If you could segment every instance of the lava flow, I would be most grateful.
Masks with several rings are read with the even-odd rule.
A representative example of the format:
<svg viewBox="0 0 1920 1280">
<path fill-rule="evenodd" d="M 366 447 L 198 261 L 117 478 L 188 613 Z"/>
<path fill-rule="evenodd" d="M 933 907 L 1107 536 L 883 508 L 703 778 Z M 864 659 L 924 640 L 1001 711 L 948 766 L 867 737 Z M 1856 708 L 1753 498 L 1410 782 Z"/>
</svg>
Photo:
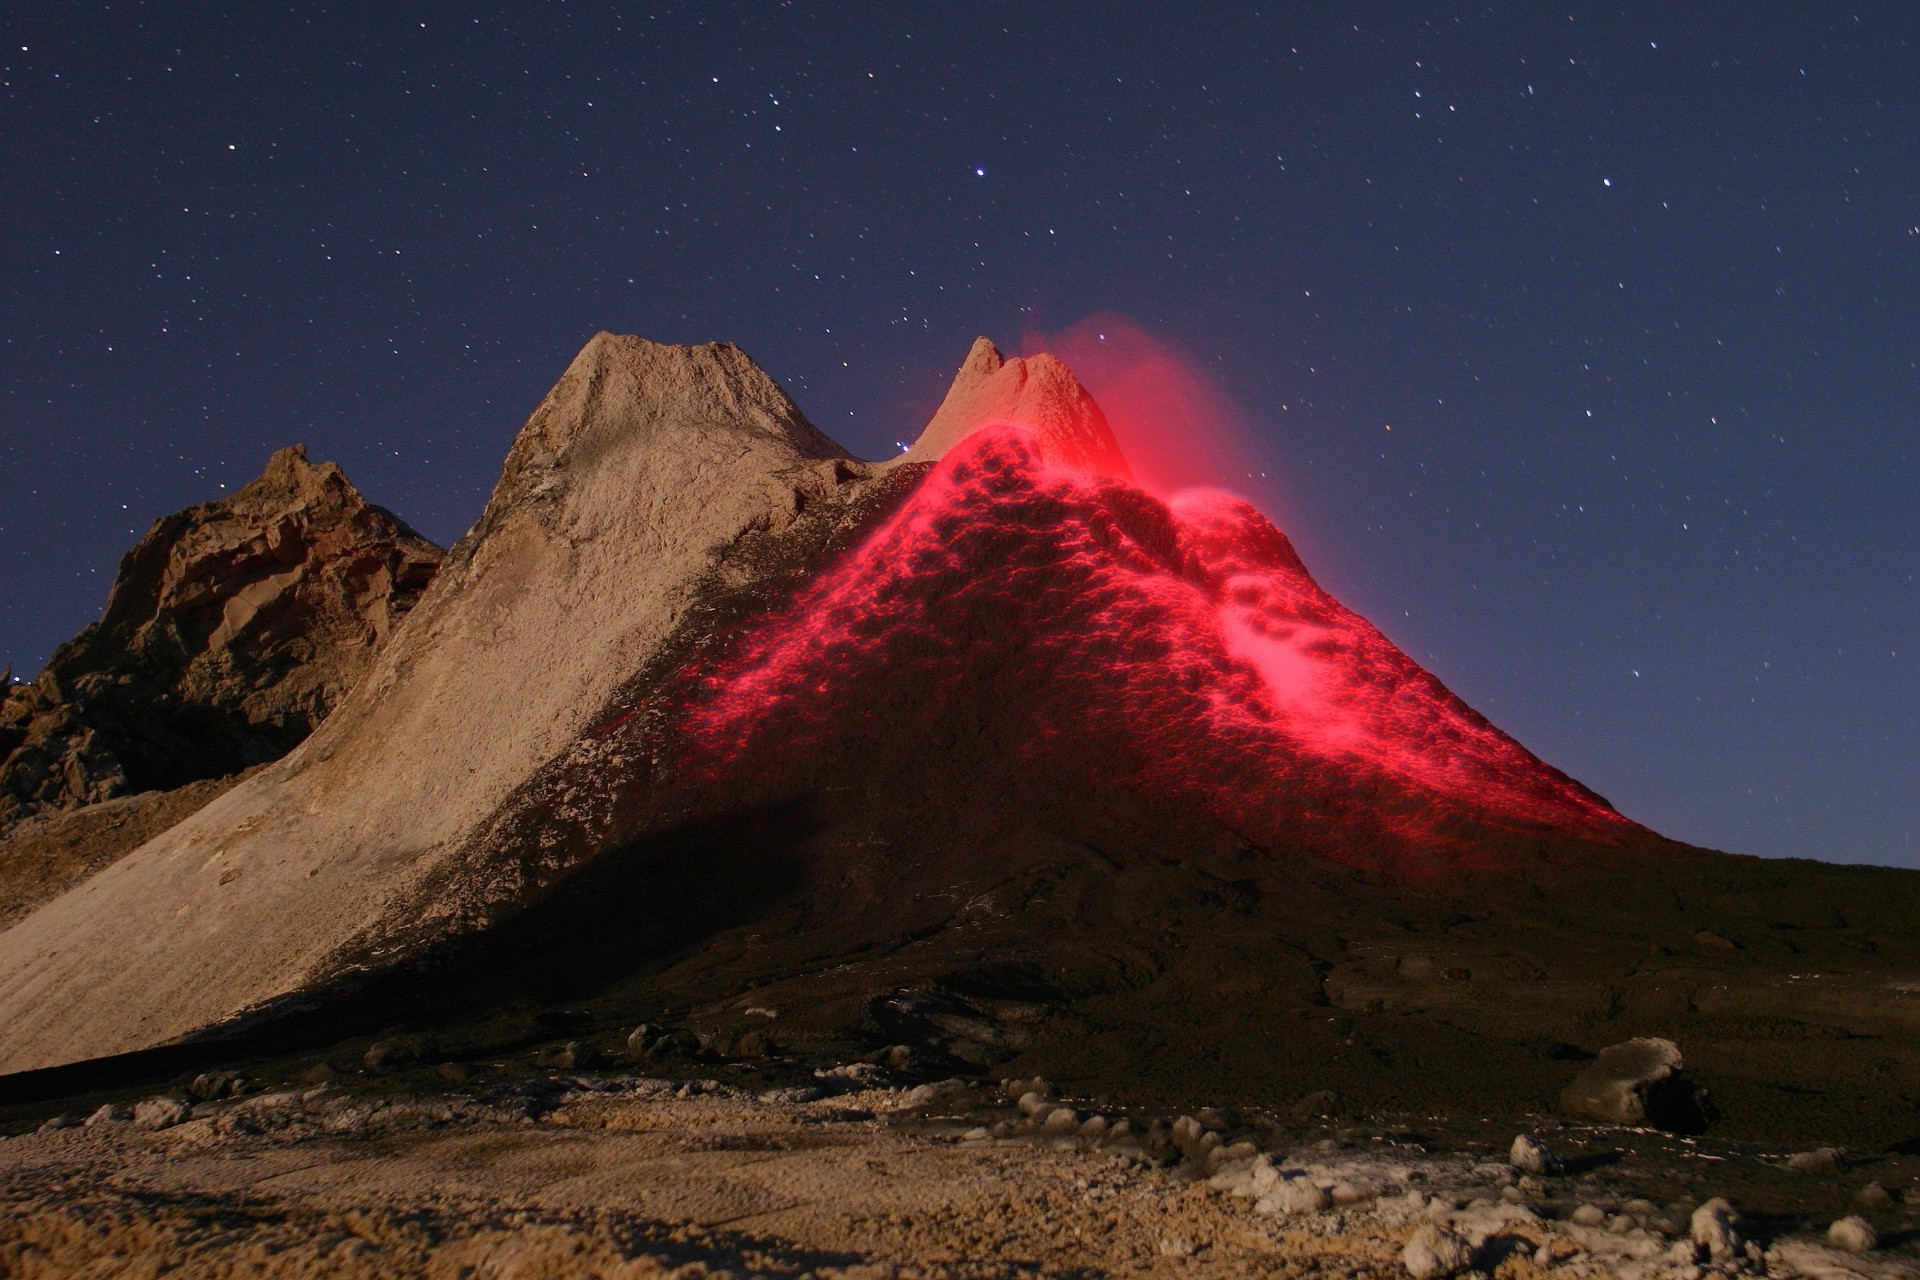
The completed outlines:
<svg viewBox="0 0 1920 1280">
<path fill-rule="evenodd" d="M 1505 831 L 1549 831 L 1611 841 L 1642 830 L 1489 723 L 1312 580 L 1284 535 L 1247 502 L 1217 491 L 1188 491 L 1164 502 L 1136 486 L 1047 458 L 1033 431 L 1004 425 L 979 429 L 957 442 L 893 516 L 776 617 L 759 623 L 711 676 L 689 726 L 719 771 L 748 763 L 785 772 L 797 788 L 829 762 L 900 750 L 923 769 L 934 752 L 971 786 L 1005 789 L 1039 780 L 1074 793 L 1113 786 L 1169 806 L 1198 806 L 1260 847 L 1311 848 L 1337 858 L 1411 870 L 1466 818 Z"/>
</svg>

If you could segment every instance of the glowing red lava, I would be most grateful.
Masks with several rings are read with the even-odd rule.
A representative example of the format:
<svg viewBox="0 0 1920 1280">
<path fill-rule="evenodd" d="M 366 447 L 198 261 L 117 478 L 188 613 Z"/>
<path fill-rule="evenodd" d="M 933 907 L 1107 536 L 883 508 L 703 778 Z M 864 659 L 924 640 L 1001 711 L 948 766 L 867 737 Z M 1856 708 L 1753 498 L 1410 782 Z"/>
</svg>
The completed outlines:
<svg viewBox="0 0 1920 1280">
<path fill-rule="evenodd" d="M 1466 817 L 1495 828 L 1612 840 L 1642 830 L 1479 716 L 1365 621 L 1316 585 L 1283 534 L 1247 502 L 1220 492 L 1186 492 L 1167 503 L 1132 485 L 1045 460 L 1031 431 L 1001 425 L 980 430 L 956 444 L 891 518 L 777 616 L 761 622 L 711 675 L 689 726 L 721 770 L 745 760 L 802 775 L 818 761 L 850 758 L 912 724 L 914 749 L 966 762 L 956 772 L 991 790 L 1004 769 L 1066 788 L 1113 786 L 1175 806 L 1197 806 L 1259 846 L 1316 848 L 1338 858 L 1362 829 L 1375 845 L 1406 843 L 1388 862 L 1415 858 Z"/>
</svg>

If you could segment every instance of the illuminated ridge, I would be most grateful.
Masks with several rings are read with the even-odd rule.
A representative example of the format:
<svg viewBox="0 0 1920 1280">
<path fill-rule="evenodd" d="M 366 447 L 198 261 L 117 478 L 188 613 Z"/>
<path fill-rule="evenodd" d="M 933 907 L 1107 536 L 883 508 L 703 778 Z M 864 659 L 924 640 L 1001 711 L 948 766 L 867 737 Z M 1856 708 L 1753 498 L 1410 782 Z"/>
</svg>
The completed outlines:
<svg viewBox="0 0 1920 1280">
<path fill-rule="evenodd" d="M 1643 830 L 1482 718 L 1365 621 L 1315 584 L 1283 534 L 1245 501 L 1219 492 L 1189 493 L 1165 503 L 1134 486 L 1048 457 L 1038 434 L 1019 426 L 991 426 L 960 438 L 891 518 L 776 617 L 758 624 L 706 682 L 709 696 L 688 721 L 709 779 L 743 770 L 802 789 L 813 762 L 859 758 L 868 740 L 906 719 L 923 725 L 920 748 L 968 758 L 983 786 L 998 768 L 1074 791 L 1108 786 L 1175 806 L 1195 806 L 1262 847 L 1307 847 L 1339 859 L 1416 871 L 1427 857 L 1474 862 L 1471 826 L 1612 840 Z"/>
</svg>

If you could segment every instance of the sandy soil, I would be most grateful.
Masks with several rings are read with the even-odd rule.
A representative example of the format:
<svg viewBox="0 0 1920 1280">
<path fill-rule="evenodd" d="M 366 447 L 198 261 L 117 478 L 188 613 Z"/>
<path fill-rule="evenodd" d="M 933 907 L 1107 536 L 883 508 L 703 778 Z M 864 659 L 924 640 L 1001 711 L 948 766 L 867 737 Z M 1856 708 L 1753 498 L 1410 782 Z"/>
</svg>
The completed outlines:
<svg viewBox="0 0 1920 1280">
<path fill-rule="evenodd" d="M 1920 1170 L 1876 1170 L 1895 1183 L 1891 1201 L 1872 1210 L 1883 1246 L 1868 1255 L 1833 1251 L 1820 1235 L 1865 1173 L 1825 1177 L 1789 1171 L 1764 1154 L 1628 1130 L 1554 1128 L 1565 1175 L 1523 1179 L 1492 1151 L 1514 1122 L 1446 1135 L 1391 1121 L 1283 1137 L 1240 1116 L 1189 1121 L 1199 1159 L 1153 1159 L 1153 1120 L 1136 1114 L 1121 1138 L 1050 1132 L 999 1093 L 977 1086 L 871 1087 L 873 1068 L 853 1074 L 760 1093 L 723 1082 L 549 1075 L 464 1082 L 456 1092 L 399 1092 L 352 1079 L 196 1105 L 185 1121 L 157 1130 L 123 1119 L 25 1133 L 0 1143 L 0 1274 L 11 1276 L 339 1276 L 610 1277 L 736 1275 L 881 1277 L 1099 1275 L 1402 1277 L 1407 1237 L 1430 1221 L 1448 1225 L 1475 1248 L 1474 1264 L 1504 1280 L 1556 1275 L 1701 1280 L 1712 1273 L 1881 1280 L 1920 1275 L 1920 1204 L 1901 1205 L 1899 1180 Z M 1744 1230 L 1755 1248 L 1702 1269 L 1673 1255 L 1694 1207 L 1721 1189 L 1774 1209 L 1749 1209 Z M 1317 1212 L 1265 1213 L 1230 1187 L 1252 1150 L 1263 1145 L 1280 1172 L 1327 1188 L 1333 1202 Z M 1584 1227 L 1573 1216 L 1582 1204 L 1604 1212 L 1604 1224 Z M 1779 1212 L 1796 1197 L 1814 1213 Z"/>
</svg>

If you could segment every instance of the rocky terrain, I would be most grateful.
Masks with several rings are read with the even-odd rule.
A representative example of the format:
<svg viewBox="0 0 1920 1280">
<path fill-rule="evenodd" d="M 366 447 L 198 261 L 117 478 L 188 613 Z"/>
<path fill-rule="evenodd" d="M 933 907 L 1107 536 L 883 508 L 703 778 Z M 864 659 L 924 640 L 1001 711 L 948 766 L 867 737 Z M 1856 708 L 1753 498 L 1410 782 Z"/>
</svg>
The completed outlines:
<svg viewBox="0 0 1920 1280">
<path fill-rule="evenodd" d="M 61 1114 L 0 1144 L 0 1270 L 17 1277 L 172 1273 L 193 1275 L 622 1277 L 750 1275 L 835 1277 L 1125 1275 L 1442 1278 L 1471 1272 L 1510 1280 L 1550 1276 L 1701 1280 L 1709 1276 L 1892 1280 L 1920 1273 L 1920 1157 L 1876 1157 L 1860 1165 L 1834 1150 L 1795 1151 L 1532 1115 L 1492 1121 L 1413 1115 L 1338 1118 L 1312 1097 L 1290 1108 L 1159 1114 L 1099 1099 L 1061 1099 L 1044 1079 L 903 1081 L 889 1069 L 862 1062 L 795 1073 L 794 1064 L 710 1062 L 708 1075 L 529 1070 L 521 1063 L 410 1064 L 388 1043 L 370 1048 L 366 1062 L 309 1069 L 306 1083 L 267 1088 L 231 1074 L 200 1077 L 189 1092 Z"/>
<path fill-rule="evenodd" d="M 0 964 L 0 1121 L 19 1266 L 75 1267 L 118 1250 L 280 1272 L 646 1274 L 683 1265 L 798 1275 L 888 1264 L 959 1275 L 1180 1269 L 1434 1276 L 1468 1270 L 1889 1276 L 1912 1264 L 1907 1203 L 1920 1127 L 1920 875 L 1728 856 L 1663 840 L 1496 728 L 1316 583 L 1284 533 L 1229 494 L 1159 496 L 1134 483 L 1097 406 L 1059 361 L 974 346 L 935 418 L 906 455 L 877 466 L 846 455 L 737 347 L 673 347 L 599 334 L 521 429 L 487 509 L 308 738 L 239 780 L 34 818 Z M 1022 1192 L 1064 1177 L 1107 1188 L 1088 1203 Z M 770 1203 L 736 1182 L 815 1191 Z"/>
<path fill-rule="evenodd" d="M 32 814 L 70 810 L 112 799 L 231 775 L 284 754 L 307 736 L 368 670 L 374 651 L 396 627 L 433 577 L 441 551 L 357 492 L 335 464 L 313 464 L 299 445 L 275 453 L 261 476 L 231 496 L 164 517 L 123 557 L 102 617 L 59 648 L 36 680 L 6 686 L 0 709 L 0 829 Z"/>
</svg>

